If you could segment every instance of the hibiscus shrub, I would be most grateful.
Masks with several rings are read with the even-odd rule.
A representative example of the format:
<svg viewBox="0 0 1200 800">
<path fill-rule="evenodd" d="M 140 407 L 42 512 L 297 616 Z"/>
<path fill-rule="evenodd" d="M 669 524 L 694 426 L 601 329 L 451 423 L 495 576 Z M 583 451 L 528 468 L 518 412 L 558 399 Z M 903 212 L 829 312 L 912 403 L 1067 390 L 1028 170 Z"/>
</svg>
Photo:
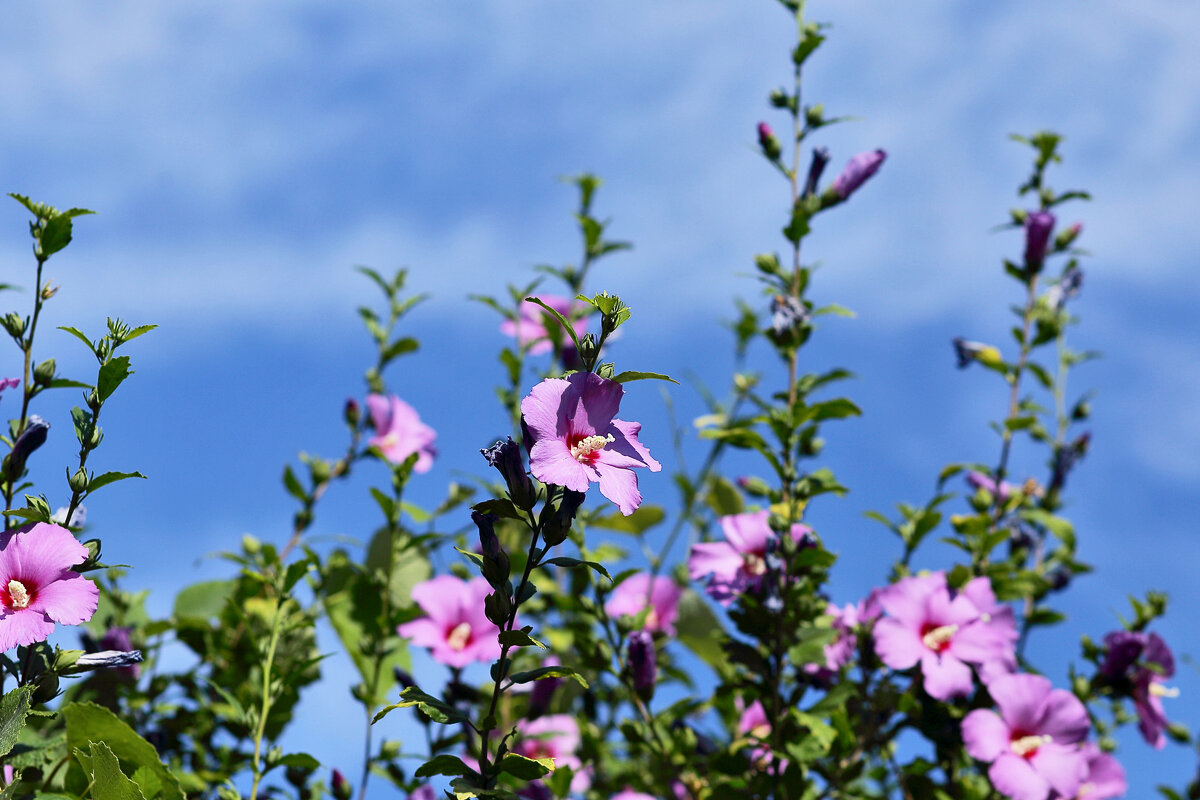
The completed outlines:
<svg viewBox="0 0 1200 800">
<path fill-rule="evenodd" d="M 1069 675 L 1042 676 L 1025 652 L 1039 628 L 1062 625 L 1054 598 L 1084 572 L 1073 527 L 1061 513 L 1067 481 L 1089 449 L 1087 402 L 1066 396 L 1069 369 L 1087 357 L 1067 343 L 1082 279 L 1079 223 L 1057 230 L 1061 206 L 1087 194 L 1050 188 L 1046 170 L 1059 159 L 1060 137 L 1045 132 L 1017 140 L 1032 148 L 1034 166 L 1005 225 L 1022 233 L 1021 254 L 1002 266 L 1018 287 L 1012 347 L 955 339 L 959 367 L 991 371 L 1007 400 L 998 453 L 942 470 L 932 499 L 871 516 L 898 538 L 890 580 L 855 603 L 833 605 L 827 586 L 837 558 L 805 518 L 811 505 L 847 491 L 820 461 L 825 424 L 861 413 L 852 400 L 829 393 L 849 372 L 802 373 L 800 355 L 823 317 L 847 312 L 809 299 L 812 274 L 801 248 L 819 216 L 850 201 L 886 163 L 883 149 L 855 155 L 832 181 L 823 182 L 831 155 L 811 141 L 834 121 L 800 100 L 802 68 L 826 37 L 795 0 L 779 0 L 797 27 L 793 84 L 769 97 L 787 124 L 781 136 L 764 121 L 756 128 L 761 155 L 781 178 L 785 251 L 753 257 L 768 308 L 742 305 L 734 330 L 737 353 L 761 347 L 777 367 L 768 375 L 734 374 L 728 395 L 696 423 L 708 451 L 698 470 L 676 469 L 679 503 L 671 510 L 644 505 L 638 481 L 663 479 L 637 422 L 621 418 L 623 396 L 669 376 L 604 360 L 614 332 L 636 342 L 637 322 L 619 297 L 589 288 L 600 260 L 626 248 L 592 212 L 599 179 L 575 177 L 584 257 L 579 265 L 543 269 L 563 293 L 544 292 L 540 280 L 510 290 L 509 300 L 474 297 L 501 315 L 499 440 L 480 451 L 478 487 L 452 484 L 432 511 L 405 501 L 405 490 L 441 457 L 416 397 L 398 398 L 385 381 L 395 361 L 419 346 L 401 327 L 418 298 L 405 295 L 405 275 L 361 270 L 380 292 L 380 305 L 359 310 L 377 354 L 364 374 L 365 393 L 341 409 L 347 445 L 336 458 L 306 455 L 283 471 L 283 487 L 296 505 L 290 538 L 279 546 L 247 536 L 228 557 L 235 574 L 182 589 L 168 618 L 152 619 L 120 569 L 102 564 L 100 539 L 83 539 L 86 499 L 98 489 L 140 473 L 95 470 L 102 409 L 132 370 L 123 345 L 152 329 L 111 320 L 99 339 L 65 326 L 98 360 L 94 380 L 58 377 L 53 359 L 33 359 L 34 338 L 55 288 L 43 280 L 43 264 L 69 243 L 80 208 L 65 212 L 13 195 L 31 213 L 36 267 L 32 310 L 2 319 L 25 364 L 19 376 L 0 380 L 11 419 L 0 477 L 7 521 L 0 537 L 0 647 L 8 690 L 0 704 L 1 798 L 360 797 L 546 798 L 720 800 L 724 798 L 1109 798 L 1127 789 L 1112 733 L 1135 720 L 1149 747 L 1190 738 L 1166 716 L 1175 657 L 1152 626 L 1167 608 L 1162 594 L 1134 600 L 1132 617 L 1097 643 L 1084 635 L 1080 659 Z M 362 710 L 363 761 L 349 778 L 314 754 L 287 752 L 280 743 L 306 688 L 322 678 L 321 620 L 354 665 L 346 698 Z M 320 546 L 310 535 L 322 498 L 367 460 L 383 466 L 386 482 L 361 493 L 380 515 L 364 546 Z M 64 486 L 32 488 L 27 465 L 48 437 L 49 422 L 32 411 L 41 392 L 68 387 L 83 393 L 70 418 L 81 449 Z M 962 557 L 947 570 L 922 570 L 923 545 L 938 532 Z M 1045 452 L 1047 473 L 1012 481 L 1015 449 Z M 419 753 L 383 735 L 402 713 L 425 734 Z M 83 650 L 49 645 L 57 626 L 82 625 Z M 191 652 L 191 664 L 169 668 L 161 649 L 170 638 Z M 422 650 L 443 669 L 411 672 L 410 650 Z M 726 464 L 734 452 L 756 472 L 731 481 Z M 433 574 L 434 554 L 454 560 L 449 574 Z M 631 535 L 641 551 L 629 552 L 608 534 Z M 1166 797 L 1200 797 L 1194 785 Z"/>
</svg>

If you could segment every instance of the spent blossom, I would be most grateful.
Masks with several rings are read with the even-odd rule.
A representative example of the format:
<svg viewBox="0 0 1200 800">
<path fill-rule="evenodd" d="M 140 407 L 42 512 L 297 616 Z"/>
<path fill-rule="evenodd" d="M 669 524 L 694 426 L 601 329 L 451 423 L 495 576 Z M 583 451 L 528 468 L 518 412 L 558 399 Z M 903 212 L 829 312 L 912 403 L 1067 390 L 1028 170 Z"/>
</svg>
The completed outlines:
<svg viewBox="0 0 1200 800">
<path fill-rule="evenodd" d="M 490 662 L 498 658 L 501 650 L 497 637 L 497 627 L 485 617 L 484 598 L 491 593 L 491 588 L 485 579 L 478 577 L 466 582 L 452 575 L 442 575 L 418 584 L 411 590 L 412 598 L 427 616 L 397 626 L 400 635 L 411 639 L 414 645 L 431 648 L 434 660 L 451 667 L 464 667 L 473 662 Z"/>
<path fill-rule="evenodd" d="M 706 592 L 726 606 L 738 595 L 748 590 L 759 591 L 763 576 L 767 571 L 767 556 L 768 542 L 773 534 L 768 524 L 769 511 L 763 510 L 722 517 L 719 521 L 727 541 L 699 543 L 692 546 L 688 561 L 688 569 L 692 581 L 710 574 Z M 811 534 L 811 528 L 796 522 L 791 527 L 791 537 L 799 543 Z"/>
<path fill-rule="evenodd" d="M 1026 215 L 1024 222 L 1026 241 L 1024 258 L 1027 271 L 1032 274 L 1040 271 L 1046 256 L 1051 234 L 1055 223 L 1055 218 L 1053 214 L 1047 211 L 1033 211 Z"/>
<path fill-rule="evenodd" d="M 655 632 L 661 631 L 669 635 L 675 635 L 674 623 L 678 614 L 678 606 L 683 590 L 671 578 L 664 576 L 653 576 L 649 573 L 638 573 L 627 578 L 618 585 L 605 605 L 606 612 L 611 616 L 636 616 L 650 606 L 643 626 L 646 631 Z"/>
<path fill-rule="evenodd" d="M 886 158 L 886 151 L 879 149 L 858 154 L 851 158 L 841 173 L 833 183 L 832 190 L 840 200 L 845 200 L 878 170 Z"/>
<path fill-rule="evenodd" d="M 894 669 L 908 669 L 920 663 L 924 688 L 929 695 L 940 700 L 969 694 L 974 686 L 969 664 L 976 665 L 985 679 L 1006 672 L 1015 664 L 1014 647 L 1016 632 L 1011 610 L 996 603 L 986 578 L 952 597 L 943 572 L 925 576 L 904 578 L 880 592 L 878 599 L 887 616 L 877 622 L 874 629 L 875 650 L 883 662 Z M 972 599 L 971 594 L 989 608 L 982 609 Z"/>
<path fill-rule="evenodd" d="M 577 372 L 566 378 L 550 378 L 539 383 L 521 402 L 522 417 L 531 441 L 530 466 L 533 476 L 545 483 L 563 486 L 576 492 L 586 492 L 590 484 L 596 481 L 602 494 L 617 505 L 622 514 L 629 515 L 639 507 L 642 499 L 634 469 L 643 467 L 657 473 L 662 467 L 638 440 L 641 424 L 615 419 L 624 390 L 620 384 L 589 372 Z"/>
<path fill-rule="evenodd" d="M 517 320 L 507 319 L 502 322 L 500 328 L 502 333 L 515 337 L 520 346 L 528 346 L 528 354 L 539 355 L 548 352 L 553 348 L 547 327 L 548 322 L 557 326 L 557 321 L 550 322 L 548 313 L 538 305 L 528 302 L 522 302 Z M 587 306 L 580 302 L 556 295 L 544 294 L 537 298 L 569 320 Z M 572 326 L 577 336 L 581 336 L 587 331 L 587 317 L 582 317 L 572 321 Z"/>
<path fill-rule="evenodd" d="M 377 449 L 388 462 L 395 464 L 401 463 L 414 453 L 418 455 L 414 470 L 419 473 L 427 472 L 431 468 L 436 451 L 433 445 L 437 433 L 421 421 L 415 409 L 395 395 L 387 396 L 372 393 L 366 400 L 375 435 L 368 440 L 368 445 Z"/>
<path fill-rule="evenodd" d="M 1157 749 L 1165 747 L 1165 732 L 1169 725 L 1163 706 L 1163 698 L 1178 696 L 1178 689 L 1166 686 L 1164 681 L 1174 676 L 1175 670 L 1174 654 L 1158 634 L 1129 631 L 1117 631 L 1105 635 L 1106 656 L 1100 672 L 1116 685 L 1119 690 L 1127 691 L 1132 698 L 1139 720 L 1139 730 L 1147 742 Z"/>
<path fill-rule="evenodd" d="M 58 525 L 46 523 L 34 524 L 0 534 L 0 651 L 44 641 L 53 631 L 56 624 L 77 625 L 89 621 L 97 608 L 99 591 L 97 585 L 71 569 L 89 558 L 89 549 L 78 542 L 68 530 Z"/>
<path fill-rule="evenodd" d="M 1052 791 L 1065 798 L 1076 798 L 1088 773 L 1088 758 L 1078 745 L 1087 735 L 1090 723 L 1085 707 L 1071 692 L 1054 688 L 1046 677 L 1027 674 L 1014 674 L 996 678 L 988 688 L 998 710 L 976 709 L 965 717 L 962 724 L 963 740 L 967 751 L 972 757 L 991 764 L 988 774 L 993 786 L 1000 792 L 1014 800 L 1046 800 Z"/>
</svg>

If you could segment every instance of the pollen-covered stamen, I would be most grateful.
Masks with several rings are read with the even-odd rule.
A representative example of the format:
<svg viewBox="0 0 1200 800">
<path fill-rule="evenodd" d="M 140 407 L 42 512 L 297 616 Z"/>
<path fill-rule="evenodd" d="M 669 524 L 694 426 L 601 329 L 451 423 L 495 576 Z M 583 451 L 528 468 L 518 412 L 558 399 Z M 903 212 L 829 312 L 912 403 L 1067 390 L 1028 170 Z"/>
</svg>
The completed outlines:
<svg viewBox="0 0 1200 800">
<path fill-rule="evenodd" d="M 1174 698 L 1179 696 L 1180 692 L 1177 687 L 1168 687 L 1157 681 L 1151 681 L 1148 687 L 1148 691 L 1151 696 Z"/>
<path fill-rule="evenodd" d="M 937 652 L 940 652 L 948 646 L 952 638 L 959 628 L 958 624 L 950 624 L 937 627 L 926 632 L 922 637 L 922 643 L 928 648 Z"/>
<path fill-rule="evenodd" d="M 753 552 L 743 554 L 744 568 L 745 572 L 753 576 L 760 576 L 766 573 L 767 568 L 764 556 Z"/>
<path fill-rule="evenodd" d="M 1042 735 L 1030 735 L 1022 736 L 1012 740 L 1010 745 L 1013 752 L 1017 755 L 1023 757 L 1031 757 L 1040 747 L 1053 741 L 1052 737 L 1047 734 Z"/>
<path fill-rule="evenodd" d="M 456 651 L 460 651 L 464 650 L 469 642 L 472 630 L 471 625 L 467 622 L 461 622 L 448 633 L 446 638 L 447 644 L 450 648 Z"/>
<path fill-rule="evenodd" d="M 589 460 L 594 452 L 603 448 L 607 444 L 615 441 L 615 438 L 611 433 L 606 436 L 592 435 L 581 439 L 575 444 L 570 447 L 571 455 L 578 461 L 583 463 Z"/>
<path fill-rule="evenodd" d="M 748 732 L 750 736 L 760 740 L 764 740 L 768 739 L 771 733 L 771 725 L 764 723 L 753 728 Z"/>
<path fill-rule="evenodd" d="M 24 609 L 30 604 L 31 598 L 27 589 L 19 580 L 13 579 L 8 582 L 7 588 L 11 603 L 11 607 L 15 609 Z"/>
</svg>

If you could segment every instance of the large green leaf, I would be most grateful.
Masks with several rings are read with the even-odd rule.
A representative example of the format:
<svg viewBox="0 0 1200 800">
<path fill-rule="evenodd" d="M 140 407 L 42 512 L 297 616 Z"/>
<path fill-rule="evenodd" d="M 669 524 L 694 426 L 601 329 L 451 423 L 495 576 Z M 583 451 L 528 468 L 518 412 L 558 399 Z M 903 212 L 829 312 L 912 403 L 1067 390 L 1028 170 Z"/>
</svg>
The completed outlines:
<svg viewBox="0 0 1200 800">
<path fill-rule="evenodd" d="M 25 724 L 26 717 L 30 709 L 31 686 L 22 686 L 13 689 L 5 694 L 0 702 L 0 756 L 8 755 L 16 743 L 19 735 Z"/>
<path fill-rule="evenodd" d="M 77 703 L 65 704 L 60 711 L 66 727 L 68 752 L 93 753 L 93 770 L 97 769 L 96 755 L 91 747 L 91 743 L 101 743 L 124 767 L 123 772 L 143 776 L 144 782 L 137 784 L 141 791 L 151 795 L 152 787 L 163 800 L 184 800 L 185 796 L 177 779 L 160 760 L 154 748 L 122 720 L 106 708 L 92 703 Z M 89 781 L 77 765 L 72 765 L 66 778 L 68 787 L 80 792 Z M 107 795 L 113 799 L 136 795 Z M 94 789 L 98 791 L 99 781 Z"/>
<path fill-rule="evenodd" d="M 91 742 L 89 751 L 85 752 L 81 749 L 76 749 L 73 753 L 92 784 L 91 794 L 94 800 L 146 800 L 146 796 L 138 785 L 122 772 L 118 759 L 111 749 L 102 742 Z"/>
</svg>

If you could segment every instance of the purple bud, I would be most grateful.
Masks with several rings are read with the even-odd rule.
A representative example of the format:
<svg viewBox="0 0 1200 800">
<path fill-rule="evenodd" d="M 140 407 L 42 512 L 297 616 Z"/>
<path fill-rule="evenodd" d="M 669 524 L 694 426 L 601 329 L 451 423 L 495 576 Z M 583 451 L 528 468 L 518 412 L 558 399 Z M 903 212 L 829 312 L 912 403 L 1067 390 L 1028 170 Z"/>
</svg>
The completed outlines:
<svg viewBox="0 0 1200 800">
<path fill-rule="evenodd" d="M 360 406 L 354 398 L 348 398 L 345 403 L 343 413 L 344 419 L 348 426 L 356 429 L 360 419 Z"/>
<path fill-rule="evenodd" d="M 1122 630 L 1111 632 L 1105 636 L 1103 641 L 1107 651 L 1100 670 L 1102 674 L 1113 680 L 1123 677 L 1138 659 L 1147 643 L 1147 634 L 1140 632 L 1126 631 Z"/>
<path fill-rule="evenodd" d="M 348 800 L 351 798 L 353 791 L 349 783 L 341 772 L 335 768 L 332 770 L 331 783 L 331 787 L 332 793 L 337 800 Z"/>
<path fill-rule="evenodd" d="M 657 668 L 655 647 L 652 636 L 648 631 L 640 630 L 631 633 L 628 638 L 628 652 L 629 666 L 635 690 L 644 698 L 652 697 L 657 677 Z"/>
<path fill-rule="evenodd" d="M 8 457 L 7 474 L 10 483 L 14 482 L 24 473 L 26 461 L 29 455 L 43 445 L 47 439 L 49 424 L 44 419 L 37 415 L 30 415 L 23 430 L 17 438 Z"/>
<path fill-rule="evenodd" d="M 879 169 L 886 157 L 886 152 L 880 149 L 859 154 L 853 157 L 833 183 L 833 191 L 841 200 L 845 200 Z"/>
<path fill-rule="evenodd" d="M 814 149 L 806 182 L 802 196 L 810 196 L 816 193 L 818 184 L 821 176 L 830 159 L 830 153 L 828 149 L 824 147 L 819 147 Z"/>
<path fill-rule="evenodd" d="M 760 122 L 757 127 L 758 141 L 764 155 L 772 161 L 776 160 L 782 155 L 782 149 L 779 142 L 770 126 L 765 122 Z"/>
<path fill-rule="evenodd" d="M 526 510 L 531 509 L 536 503 L 536 495 L 529 477 L 526 473 L 520 446 L 515 443 L 510 436 L 503 441 L 497 441 L 492 447 L 479 450 L 490 466 L 495 467 L 505 480 L 510 497 L 515 505 Z"/>
<path fill-rule="evenodd" d="M 1027 274 L 1035 274 L 1041 271 L 1050 238 L 1056 220 L 1052 213 L 1045 211 L 1033 211 L 1027 215 L 1024 223 L 1026 238 L 1025 261 Z"/>
</svg>

